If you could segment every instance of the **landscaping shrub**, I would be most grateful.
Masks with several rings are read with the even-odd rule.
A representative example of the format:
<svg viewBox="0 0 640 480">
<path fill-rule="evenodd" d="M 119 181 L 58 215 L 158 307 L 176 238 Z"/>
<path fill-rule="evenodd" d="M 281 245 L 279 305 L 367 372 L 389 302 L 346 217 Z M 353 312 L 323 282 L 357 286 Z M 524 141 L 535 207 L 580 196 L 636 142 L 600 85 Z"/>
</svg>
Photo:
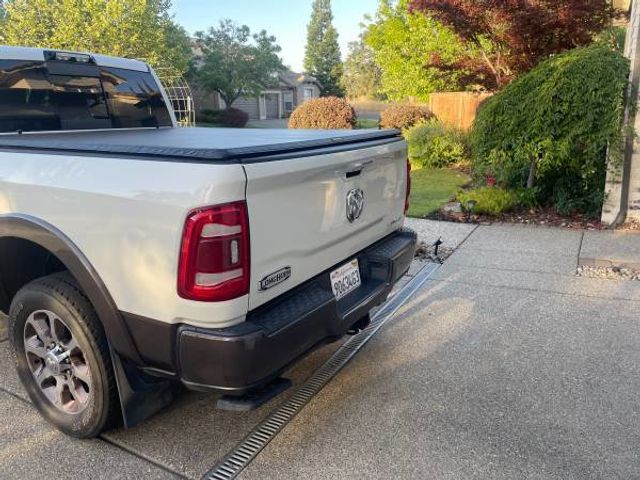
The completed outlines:
<svg viewBox="0 0 640 480">
<path fill-rule="evenodd" d="M 501 186 L 513 189 L 528 187 L 533 189 L 539 202 L 553 205 L 562 215 L 579 211 L 594 216 L 599 215 L 604 197 L 607 149 L 613 156 L 613 160 L 620 160 L 622 153 L 622 119 L 624 111 L 624 96 L 629 70 L 628 61 L 617 51 L 603 45 L 592 45 L 550 58 L 491 98 L 480 108 L 471 136 L 474 166 L 477 177 L 493 176 Z"/>
<path fill-rule="evenodd" d="M 221 124 L 221 118 L 222 110 L 202 109 L 197 113 L 196 119 L 198 123 L 202 123 Z"/>
<path fill-rule="evenodd" d="M 465 133 L 459 130 L 447 127 L 437 120 L 433 119 L 419 124 L 406 131 L 405 135 L 409 148 L 409 157 L 413 167 L 417 169 L 422 168 L 439 168 L 462 162 L 467 158 L 468 150 Z"/>
<path fill-rule="evenodd" d="M 510 191 L 497 187 L 484 187 L 463 192 L 458 194 L 457 199 L 465 209 L 469 201 L 475 201 L 476 205 L 472 208 L 472 213 L 481 214 L 496 215 L 508 212 L 517 207 L 519 202 L 519 193 Z"/>
<path fill-rule="evenodd" d="M 229 108 L 224 110 L 223 110 L 221 115 L 220 120 L 223 126 L 233 128 L 241 128 L 245 127 L 249 120 L 249 115 L 245 112 L 241 110 L 233 108 Z"/>
<path fill-rule="evenodd" d="M 289 129 L 352 129 L 356 126 L 357 118 L 355 111 L 352 107 L 346 100 L 336 97 L 326 97 L 309 100 L 297 107 L 292 114 L 289 120 Z"/>
<path fill-rule="evenodd" d="M 434 116 L 428 108 L 422 106 L 409 104 L 393 104 L 382 111 L 381 115 L 380 126 L 386 129 L 399 129 L 403 130 L 412 127 L 421 122 L 434 118 Z"/>
<path fill-rule="evenodd" d="M 203 123 L 207 123 L 232 128 L 241 128 L 245 127 L 249 119 L 249 115 L 245 112 L 241 110 L 233 108 L 230 108 L 225 110 L 220 110 L 202 109 L 197 116 L 197 121 Z"/>
</svg>

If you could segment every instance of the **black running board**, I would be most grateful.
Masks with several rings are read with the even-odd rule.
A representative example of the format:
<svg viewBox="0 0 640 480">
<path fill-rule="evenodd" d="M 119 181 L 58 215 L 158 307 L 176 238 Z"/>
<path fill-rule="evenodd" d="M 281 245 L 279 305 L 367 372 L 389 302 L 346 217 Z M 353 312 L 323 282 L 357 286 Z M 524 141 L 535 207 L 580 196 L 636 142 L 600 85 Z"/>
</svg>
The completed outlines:
<svg viewBox="0 0 640 480">
<path fill-rule="evenodd" d="M 215 407 L 220 410 L 240 412 L 246 412 L 255 410 L 278 396 L 292 386 L 291 380 L 280 377 L 258 389 L 243 396 L 238 397 L 226 395 L 218 399 Z"/>
</svg>

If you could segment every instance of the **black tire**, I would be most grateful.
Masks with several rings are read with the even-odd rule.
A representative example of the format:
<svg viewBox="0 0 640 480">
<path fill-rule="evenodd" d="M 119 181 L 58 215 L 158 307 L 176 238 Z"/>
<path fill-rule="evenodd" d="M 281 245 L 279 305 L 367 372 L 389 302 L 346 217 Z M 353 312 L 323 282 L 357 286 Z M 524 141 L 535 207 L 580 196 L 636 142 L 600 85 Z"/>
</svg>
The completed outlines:
<svg viewBox="0 0 640 480">
<path fill-rule="evenodd" d="M 15 364 L 22 383 L 33 403 L 45 419 L 66 434 L 78 438 L 91 438 L 116 425 L 120 418 L 118 394 L 108 345 L 103 329 L 91 304 L 69 273 L 59 273 L 35 280 L 25 286 L 17 293 L 12 302 L 9 315 L 9 335 Z M 68 347 L 68 359 L 50 361 L 51 352 L 43 342 L 51 336 L 34 334 L 26 343 L 25 338 L 43 326 L 56 324 L 49 328 L 49 335 L 54 330 L 63 333 L 54 335 L 57 341 L 59 336 L 66 335 L 68 344 L 74 343 L 75 347 Z M 46 372 L 49 380 L 36 381 L 37 372 L 51 366 Z M 83 369 L 82 380 L 73 373 L 78 365 Z M 37 356 L 26 350 L 34 345 L 38 348 Z M 66 373 L 60 373 L 64 366 Z M 46 316 L 37 318 L 37 314 Z M 61 346 L 66 340 L 60 340 Z"/>
</svg>

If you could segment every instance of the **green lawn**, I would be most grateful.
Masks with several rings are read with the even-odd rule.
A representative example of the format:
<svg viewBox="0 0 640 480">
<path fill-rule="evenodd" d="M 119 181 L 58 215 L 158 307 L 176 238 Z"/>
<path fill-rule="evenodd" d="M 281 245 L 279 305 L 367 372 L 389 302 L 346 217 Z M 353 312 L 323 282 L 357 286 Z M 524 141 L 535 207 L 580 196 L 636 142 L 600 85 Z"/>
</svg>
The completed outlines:
<svg viewBox="0 0 640 480">
<path fill-rule="evenodd" d="M 472 180 L 469 176 L 459 171 L 447 168 L 439 169 L 426 169 L 414 170 L 411 175 L 412 179 L 412 188 L 410 198 L 410 208 L 408 214 L 411 217 L 424 217 L 437 211 L 441 205 L 450 201 L 451 197 L 457 193 L 462 187 L 468 184 Z"/>
<path fill-rule="evenodd" d="M 374 119 L 366 118 L 358 118 L 357 120 L 357 124 L 356 128 L 359 129 L 375 129 L 379 128 L 379 121 Z"/>
</svg>

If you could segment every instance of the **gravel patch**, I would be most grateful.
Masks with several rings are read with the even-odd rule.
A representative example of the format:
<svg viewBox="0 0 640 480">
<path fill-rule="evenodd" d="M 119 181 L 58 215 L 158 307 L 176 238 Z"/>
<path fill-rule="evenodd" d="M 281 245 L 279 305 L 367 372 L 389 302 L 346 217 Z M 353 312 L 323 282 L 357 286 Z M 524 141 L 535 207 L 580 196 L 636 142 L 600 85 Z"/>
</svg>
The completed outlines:
<svg viewBox="0 0 640 480">
<path fill-rule="evenodd" d="M 611 267 L 600 267 L 586 266 L 582 265 L 577 267 L 576 275 L 579 277 L 606 279 L 615 280 L 631 280 L 636 281 L 640 280 L 640 271 L 629 268 L 613 266 Z"/>
<path fill-rule="evenodd" d="M 418 240 L 427 244 L 432 244 L 440 238 L 443 242 L 443 246 L 453 249 L 457 248 L 477 227 L 477 225 L 446 222 L 411 218 L 407 218 L 405 222 L 405 226 L 415 231 L 418 235 Z"/>
<path fill-rule="evenodd" d="M 451 256 L 455 250 L 455 248 L 449 247 L 443 244 L 435 245 L 437 244 L 428 244 L 424 242 L 419 242 L 416 251 L 415 257 L 419 262 L 436 263 L 441 264 Z"/>
</svg>

